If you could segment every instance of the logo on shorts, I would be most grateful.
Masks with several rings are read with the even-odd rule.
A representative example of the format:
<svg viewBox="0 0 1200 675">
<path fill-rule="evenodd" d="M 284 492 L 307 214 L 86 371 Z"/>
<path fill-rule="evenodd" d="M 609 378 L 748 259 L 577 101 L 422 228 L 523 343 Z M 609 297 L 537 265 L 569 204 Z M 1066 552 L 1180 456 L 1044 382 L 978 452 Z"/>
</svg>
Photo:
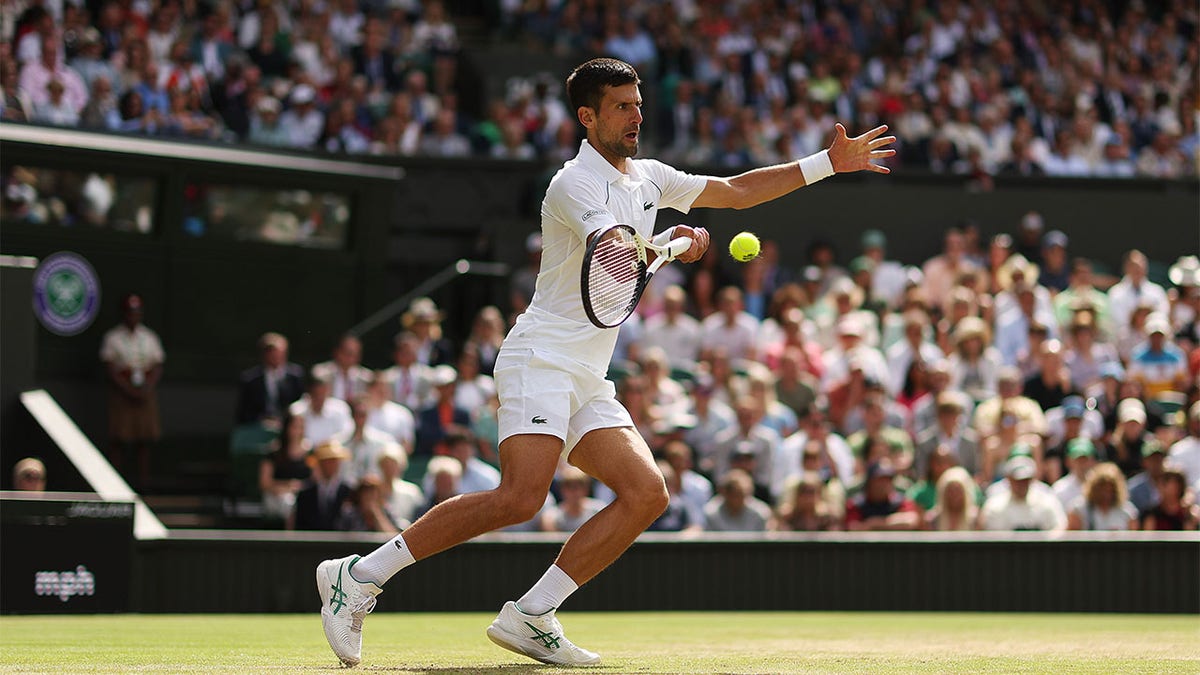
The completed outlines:
<svg viewBox="0 0 1200 675">
<path fill-rule="evenodd" d="M 547 419 L 543 417 L 539 416 L 535 416 L 530 420 L 534 424 L 547 424 Z"/>
<path fill-rule="evenodd" d="M 99 310 L 100 289 L 98 277 L 90 264 L 82 257 L 74 253 L 61 252 L 52 255 L 41 262 L 34 274 L 33 306 L 35 314 L 46 329 L 55 334 L 65 336 L 75 335 L 87 329 L 96 317 Z"/>
</svg>

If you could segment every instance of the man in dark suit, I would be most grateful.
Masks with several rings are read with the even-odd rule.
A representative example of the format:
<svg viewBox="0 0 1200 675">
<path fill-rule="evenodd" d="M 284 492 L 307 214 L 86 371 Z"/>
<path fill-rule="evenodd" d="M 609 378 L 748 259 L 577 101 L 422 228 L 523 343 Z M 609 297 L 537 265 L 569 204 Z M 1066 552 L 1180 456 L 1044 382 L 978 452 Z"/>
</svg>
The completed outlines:
<svg viewBox="0 0 1200 675">
<path fill-rule="evenodd" d="M 352 490 L 341 478 L 341 463 L 351 458 L 350 452 L 335 439 L 318 444 L 312 455 L 317 464 L 317 470 L 312 481 L 298 493 L 294 511 L 288 522 L 288 529 L 301 530 L 339 530 L 344 528 Z"/>
<path fill-rule="evenodd" d="M 395 92 L 401 88 L 402 83 L 398 70 L 395 55 L 386 45 L 386 26 L 376 19 L 368 19 L 363 31 L 364 35 L 363 44 L 351 48 L 351 57 L 354 63 L 355 72 L 365 76 L 372 87 L 381 84 L 388 91 Z"/>
<path fill-rule="evenodd" d="M 438 447 L 445 438 L 448 432 L 456 427 L 469 428 L 471 422 L 469 412 L 454 405 L 457 376 L 456 370 L 452 366 L 442 365 L 434 368 L 432 372 L 432 383 L 435 388 L 437 398 L 435 403 L 419 412 L 414 455 L 427 456 L 437 454 Z"/>
<path fill-rule="evenodd" d="M 279 333 L 270 332 L 263 334 L 258 343 L 262 363 L 243 372 L 240 378 L 236 420 L 238 424 L 262 423 L 281 420 L 290 404 L 299 399 L 305 391 L 305 373 L 299 365 L 288 362 L 288 340 Z"/>
</svg>

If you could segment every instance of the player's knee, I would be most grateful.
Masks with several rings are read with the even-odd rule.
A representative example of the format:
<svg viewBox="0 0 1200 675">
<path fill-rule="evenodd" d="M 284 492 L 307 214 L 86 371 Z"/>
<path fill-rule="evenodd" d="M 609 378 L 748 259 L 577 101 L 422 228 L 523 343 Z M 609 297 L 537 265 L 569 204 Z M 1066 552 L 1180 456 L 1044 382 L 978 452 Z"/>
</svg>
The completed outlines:
<svg viewBox="0 0 1200 675">
<path fill-rule="evenodd" d="M 505 490 L 501 497 L 499 512 L 509 525 L 522 523 L 530 520 L 536 516 L 545 502 L 545 494 L 538 495 L 535 490 Z"/>
<path fill-rule="evenodd" d="M 668 507 L 670 496 L 664 481 L 659 476 L 656 480 L 650 481 L 641 491 L 640 495 L 636 502 L 642 507 L 645 517 L 651 521 L 658 518 Z"/>
</svg>

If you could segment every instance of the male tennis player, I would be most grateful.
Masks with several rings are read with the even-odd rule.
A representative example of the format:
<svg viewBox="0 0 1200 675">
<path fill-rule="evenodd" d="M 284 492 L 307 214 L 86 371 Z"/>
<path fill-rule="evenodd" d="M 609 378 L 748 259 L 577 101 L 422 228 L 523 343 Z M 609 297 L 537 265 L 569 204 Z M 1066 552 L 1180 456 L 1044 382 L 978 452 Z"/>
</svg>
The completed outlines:
<svg viewBox="0 0 1200 675">
<path fill-rule="evenodd" d="M 893 155 L 884 125 L 853 139 L 839 123 L 831 147 L 812 156 L 726 178 L 690 175 L 651 159 L 636 159 L 642 117 L 638 75 L 628 63 L 601 57 L 578 66 L 566 81 L 570 101 L 587 133 L 576 158 L 567 162 L 550 183 L 542 208 L 543 257 L 532 302 L 505 339 L 494 369 L 499 395 L 501 485 L 492 491 L 464 494 L 439 504 L 399 535 L 370 554 L 323 561 L 316 570 L 325 633 L 334 652 L 346 666 L 360 662 L 362 623 L 388 579 L 405 567 L 483 533 L 531 519 L 543 505 L 560 457 L 611 487 L 617 498 L 569 537 L 554 564 L 521 598 L 506 603 L 486 633 L 497 645 L 548 664 L 593 665 L 601 657 L 566 640 L 555 612 L 568 596 L 618 558 L 637 536 L 664 511 L 670 498 L 649 449 L 605 377 L 618 332 L 590 324 L 581 303 L 580 272 L 589 234 L 621 222 L 650 239 L 658 210 L 667 206 L 684 213 L 695 207 L 750 208 L 837 173 L 867 170 L 888 174 L 888 169 L 873 162 Z M 672 235 L 693 237 L 692 247 L 678 257 L 683 263 L 698 260 L 710 245 L 706 230 L 677 224 Z"/>
</svg>

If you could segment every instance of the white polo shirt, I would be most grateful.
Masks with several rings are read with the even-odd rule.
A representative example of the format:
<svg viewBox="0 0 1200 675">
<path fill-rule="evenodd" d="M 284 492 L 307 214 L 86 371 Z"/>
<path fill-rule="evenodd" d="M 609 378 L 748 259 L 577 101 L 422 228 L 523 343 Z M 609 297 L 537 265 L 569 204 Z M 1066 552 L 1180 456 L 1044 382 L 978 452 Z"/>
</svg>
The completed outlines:
<svg viewBox="0 0 1200 675">
<path fill-rule="evenodd" d="M 614 224 L 627 224 L 648 239 L 652 237 L 658 209 L 670 207 L 686 214 L 707 183 L 708 178 L 685 173 L 652 159 L 629 159 L 626 163 L 628 173 L 621 173 L 584 140 L 576 157 L 566 163 L 552 179 L 542 206 L 543 253 L 533 299 L 527 311 L 520 316 L 504 343 L 506 347 L 546 350 L 563 354 L 599 372 L 606 372 L 617 340 L 618 330 L 598 328 L 588 320 L 581 300 L 581 272 L 587 238 L 592 232 Z"/>
</svg>

